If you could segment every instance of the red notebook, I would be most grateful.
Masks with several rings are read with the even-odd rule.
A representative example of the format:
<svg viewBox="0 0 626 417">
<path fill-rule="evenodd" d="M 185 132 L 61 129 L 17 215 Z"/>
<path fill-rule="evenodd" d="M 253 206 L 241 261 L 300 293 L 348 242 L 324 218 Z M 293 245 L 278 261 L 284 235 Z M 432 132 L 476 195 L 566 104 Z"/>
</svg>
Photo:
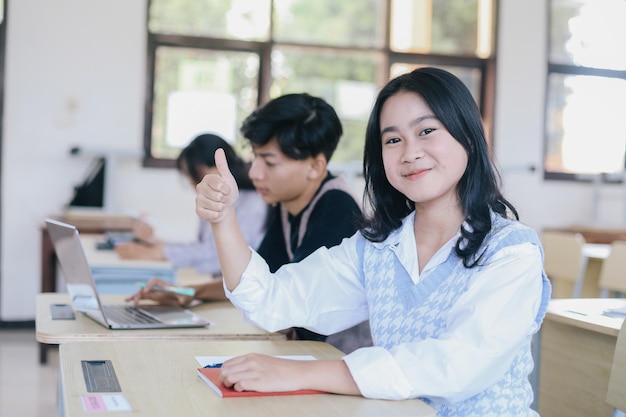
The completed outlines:
<svg viewBox="0 0 626 417">
<path fill-rule="evenodd" d="M 198 374 L 216 393 L 222 397 L 240 397 L 263 396 L 299 395 L 318 394 L 322 394 L 326 392 L 315 390 L 300 390 L 280 392 L 237 391 L 231 388 L 224 386 L 219 379 L 220 368 L 198 368 Z"/>
</svg>

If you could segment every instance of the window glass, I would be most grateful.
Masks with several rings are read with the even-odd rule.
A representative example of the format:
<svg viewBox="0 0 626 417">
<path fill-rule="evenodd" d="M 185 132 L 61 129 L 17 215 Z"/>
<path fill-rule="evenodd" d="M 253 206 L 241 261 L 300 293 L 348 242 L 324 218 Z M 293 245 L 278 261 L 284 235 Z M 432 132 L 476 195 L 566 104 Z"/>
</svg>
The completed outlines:
<svg viewBox="0 0 626 417">
<path fill-rule="evenodd" d="M 384 42 L 385 12 L 384 0 L 377 0 L 342 1 L 332 0 L 274 0 L 274 37 L 276 41 L 280 42 L 359 47 L 382 47 Z"/>
<path fill-rule="evenodd" d="M 304 92 L 324 98 L 337 110 L 345 133 L 333 158 L 334 162 L 361 161 L 367 119 L 378 90 L 392 77 L 411 70 L 417 65 L 431 65 L 448 69 L 465 81 L 478 103 L 485 102 L 484 93 L 493 91 L 495 65 L 485 65 L 492 57 L 493 32 L 496 0 L 314 0 L 148 0 L 148 77 L 154 80 L 146 101 L 145 165 L 169 167 L 187 141 L 201 131 L 214 131 L 234 141 L 239 151 L 249 152 L 238 130 L 242 121 L 256 108 L 270 99 L 284 94 Z M 491 121 L 491 114 L 482 116 Z"/>
<path fill-rule="evenodd" d="M 467 55 L 483 57 L 489 56 L 491 52 L 493 14 L 492 1 L 476 0 L 391 0 L 391 27 L 390 42 L 392 50 L 431 54 L 458 55 Z"/>
<path fill-rule="evenodd" d="M 269 28 L 270 0 L 151 0 L 149 11 L 149 31 L 155 33 L 199 36 L 230 39 L 259 40 L 266 40 L 269 36 Z"/>
<path fill-rule="evenodd" d="M 481 101 L 481 96 L 480 92 L 482 76 L 481 75 L 481 71 L 475 68 L 447 66 L 442 65 L 438 67 L 450 72 L 460 78 L 468 88 L 472 94 L 477 104 L 480 105 Z M 419 65 L 404 63 L 395 63 L 391 65 L 391 70 L 390 75 L 392 79 L 402 74 L 424 66 L 425 65 Z"/>
<path fill-rule="evenodd" d="M 186 48 L 161 47 L 157 49 L 154 89 L 152 129 L 152 153 L 155 158 L 175 158 L 188 141 L 201 132 L 215 132 L 232 142 L 236 140 L 238 133 L 238 127 L 246 116 L 256 108 L 259 59 L 256 54 L 246 52 L 220 51 Z"/>
<path fill-rule="evenodd" d="M 626 69 L 626 8 L 626 0 L 552 0 L 551 15 L 551 23 L 550 62 L 560 64 L 568 64 L 587 67 L 621 70 Z"/>
<path fill-rule="evenodd" d="M 323 98 L 333 106 L 342 122 L 344 133 L 333 158 L 339 160 L 361 160 L 367 119 L 377 93 L 377 75 L 380 58 L 379 54 L 367 52 L 327 50 L 315 48 L 285 47 L 276 47 L 272 55 L 272 83 L 269 91 L 272 98 L 285 94 L 306 92 Z"/>
<path fill-rule="evenodd" d="M 582 174 L 621 173 L 625 167 L 626 119 L 624 115 L 626 107 L 626 27 L 626 0 L 551 0 L 549 25 L 550 43 L 549 51 L 544 158 L 545 178 L 576 179 Z"/>
<path fill-rule="evenodd" d="M 624 169 L 624 161 L 626 137 L 626 117 L 624 117 L 626 106 L 626 79 L 578 75 L 551 74 L 549 79 L 548 114 L 550 118 L 547 131 L 548 147 L 546 152 L 545 167 L 547 171 L 580 174 L 617 173 Z"/>
</svg>

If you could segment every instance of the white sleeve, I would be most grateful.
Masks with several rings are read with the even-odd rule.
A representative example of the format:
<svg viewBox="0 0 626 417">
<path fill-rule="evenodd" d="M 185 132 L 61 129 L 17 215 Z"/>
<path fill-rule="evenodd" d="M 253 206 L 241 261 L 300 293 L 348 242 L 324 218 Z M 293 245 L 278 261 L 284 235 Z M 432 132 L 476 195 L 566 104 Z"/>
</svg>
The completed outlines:
<svg viewBox="0 0 626 417">
<path fill-rule="evenodd" d="M 331 334 L 350 327 L 368 319 L 368 311 L 363 288 L 356 249 L 357 233 L 353 237 L 344 239 L 341 244 L 329 249 L 322 247 L 298 263 L 286 264 L 274 273 L 270 273 L 266 263 L 257 253 L 253 251 L 252 258 L 242 276 L 241 281 L 232 293 L 226 290 L 227 296 L 244 314 L 248 320 L 269 331 L 276 331 L 291 327 L 304 327 L 320 334 Z"/>
</svg>

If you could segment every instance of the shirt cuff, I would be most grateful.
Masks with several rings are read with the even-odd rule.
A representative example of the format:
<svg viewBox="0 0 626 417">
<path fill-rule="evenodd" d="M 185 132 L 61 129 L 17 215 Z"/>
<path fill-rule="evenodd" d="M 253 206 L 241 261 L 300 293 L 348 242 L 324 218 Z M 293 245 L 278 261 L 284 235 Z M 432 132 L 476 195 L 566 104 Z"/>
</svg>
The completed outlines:
<svg viewBox="0 0 626 417">
<path fill-rule="evenodd" d="M 225 293 L 228 299 L 236 306 L 249 311 L 254 311 L 258 305 L 262 291 L 258 288 L 265 286 L 262 284 L 268 280 L 260 280 L 254 277 L 263 277 L 269 273 L 267 265 L 264 259 L 251 248 L 251 258 L 243 273 L 237 286 L 233 291 L 229 291 L 224 281 Z"/>
<path fill-rule="evenodd" d="M 373 346 L 359 349 L 345 356 L 343 359 L 349 369 L 352 376 L 360 391 L 363 397 L 375 399 L 400 400 L 411 398 L 412 393 L 412 389 L 411 385 L 404 375 L 391 355 L 385 348 Z"/>
</svg>

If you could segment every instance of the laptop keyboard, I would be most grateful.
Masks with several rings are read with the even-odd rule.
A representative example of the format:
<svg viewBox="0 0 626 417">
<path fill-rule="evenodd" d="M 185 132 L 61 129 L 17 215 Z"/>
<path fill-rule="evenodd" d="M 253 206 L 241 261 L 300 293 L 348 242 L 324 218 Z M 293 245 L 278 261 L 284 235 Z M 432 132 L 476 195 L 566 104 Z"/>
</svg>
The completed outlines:
<svg viewBox="0 0 626 417">
<path fill-rule="evenodd" d="M 159 323 L 161 322 L 131 306 L 121 305 L 104 305 L 103 307 L 107 318 L 117 323 L 124 324 L 142 324 Z"/>
</svg>

